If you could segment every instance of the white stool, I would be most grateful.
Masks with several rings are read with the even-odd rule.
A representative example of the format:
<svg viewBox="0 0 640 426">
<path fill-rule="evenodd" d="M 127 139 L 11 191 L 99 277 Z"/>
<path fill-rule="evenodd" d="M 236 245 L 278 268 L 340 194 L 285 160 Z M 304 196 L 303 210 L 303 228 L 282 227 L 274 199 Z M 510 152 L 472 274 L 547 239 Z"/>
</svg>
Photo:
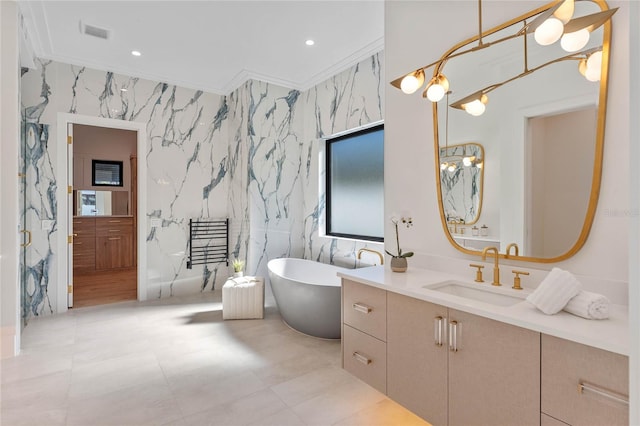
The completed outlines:
<svg viewBox="0 0 640 426">
<path fill-rule="evenodd" d="M 223 319 L 249 319 L 264 318 L 264 277 L 259 277 L 245 276 L 247 277 L 229 278 L 224 284 L 222 290 Z"/>
</svg>

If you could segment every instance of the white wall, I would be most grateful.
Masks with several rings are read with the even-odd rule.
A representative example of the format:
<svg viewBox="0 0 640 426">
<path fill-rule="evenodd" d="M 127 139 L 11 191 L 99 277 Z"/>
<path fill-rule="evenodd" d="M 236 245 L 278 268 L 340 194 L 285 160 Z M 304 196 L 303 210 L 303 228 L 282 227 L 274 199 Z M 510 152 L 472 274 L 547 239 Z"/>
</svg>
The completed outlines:
<svg viewBox="0 0 640 426">
<path fill-rule="evenodd" d="M 440 221 L 435 184 L 436 172 L 432 140 L 431 104 L 418 95 L 408 96 L 386 83 L 385 198 L 387 216 L 391 211 L 406 210 L 412 213 L 414 220 L 412 231 L 404 236 L 404 245 L 418 253 L 409 263 L 421 266 L 433 265 L 430 258 L 437 256 L 441 259 L 474 259 L 453 249 L 445 237 Z M 541 264 L 521 265 L 544 269 L 559 266 L 595 280 L 627 282 L 628 277 L 628 248 L 619 242 L 627 240 L 629 196 L 628 164 L 618 161 L 629 154 L 629 101 L 627 93 L 629 83 L 628 58 L 625 54 L 629 41 L 629 4 L 625 2 L 610 2 L 610 7 L 621 7 L 614 17 L 612 38 L 613 42 L 602 185 L 598 207 L 590 235 L 583 249 L 570 259 L 558 264 Z M 385 3 L 385 49 L 387 82 L 408 72 L 435 60 L 458 41 L 474 36 L 477 31 L 477 3 L 470 1 L 395 1 Z M 483 6 L 483 24 L 488 28 L 546 3 L 536 1 L 509 2 L 505 1 L 484 1 Z M 387 227 L 386 238 L 392 238 L 391 228 Z M 461 266 L 460 261 L 451 263 Z"/>
<path fill-rule="evenodd" d="M 0 6 L 0 138 L 2 145 L 0 152 L 0 162 L 2 169 L 0 176 L 0 294 L 0 359 L 15 355 L 19 350 L 20 323 L 19 316 L 19 284 L 18 191 L 20 180 L 18 179 L 19 115 L 18 17 L 16 3 L 12 1 L 1 1 Z"/>
</svg>

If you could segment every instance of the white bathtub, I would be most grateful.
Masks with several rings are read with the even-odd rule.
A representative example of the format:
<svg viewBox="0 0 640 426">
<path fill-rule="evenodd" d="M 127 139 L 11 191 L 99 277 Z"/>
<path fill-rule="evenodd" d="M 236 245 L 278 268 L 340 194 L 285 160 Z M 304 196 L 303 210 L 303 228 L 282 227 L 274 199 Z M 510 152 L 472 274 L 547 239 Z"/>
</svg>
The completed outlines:
<svg viewBox="0 0 640 426">
<path fill-rule="evenodd" d="M 268 262 L 269 277 L 274 297 L 283 320 L 292 328 L 306 334 L 317 337 L 329 339 L 339 339 L 341 335 L 341 279 L 335 274 L 348 269 L 303 259 L 285 258 L 272 260 Z"/>
</svg>

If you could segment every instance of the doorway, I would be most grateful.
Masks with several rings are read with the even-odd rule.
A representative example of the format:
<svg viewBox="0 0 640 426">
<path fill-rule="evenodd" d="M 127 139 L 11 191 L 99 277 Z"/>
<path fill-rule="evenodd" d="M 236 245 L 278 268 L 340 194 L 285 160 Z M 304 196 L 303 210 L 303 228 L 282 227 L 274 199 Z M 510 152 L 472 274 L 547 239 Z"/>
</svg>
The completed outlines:
<svg viewBox="0 0 640 426">
<path fill-rule="evenodd" d="M 57 148 L 58 158 L 57 163 L 59 170 L 68 170 L 68 173 L 61 173 L 58 180 L 57 198 L 62 202 L 58 203 L 58 216 L 69 220 L 58 220 L 59 234 L 57 249 L 61 256 L 57 256 L 57 279 L 56 312 L 61 313 L 66 311 L 69 306 L 80 306 L 73 299 L 73 286 L 74 282 L 73 271 L 73 234 L 78 232 L 73 231 L 73 199 L 79 195 L 73 192 L 73 153 L 72 144 L 68 144 L 68 130 L 73 131 L 73 126 L 83 125 L 126 130 L 135 132 L 137 137 L 136 152 L 137 159 L 144 159 L 137 162 L 137 182 L 132 183 L 138 196 L 131 198 L 131 203 L 136 202 L 136 213 L 128 215 L 130 221 L 135 221 L 135 226 L 132 237 L 136 242 L 133 254 L 136 267 L 132 274 L 136 277 L 137 286 L 136 291 L 137 300 L 143 301 L 147 299 L 146 276 L 146 257 L 147 251 L 145 242 L 146 222 L 146 197 L 145 184 L 147 176 L 147 166 L 144 160 L 147 148 L 146 123 L 136 122 L 66 113 L 59 113 L 57 121 Z M 103 235 L 104 228 L 100 232 L 95 227 L 95 231 Z M 118 249 L 114 248 L 114 252 L 118 253 Z"/>
<path fill-rule="evenodd" d="M 137 131 L 79 124 L 71 124 L 69 131 L 71 137 L 69 175 L 72 179 L 69 207 L 71 212 L 72 246 L 69 260 L 71 264 L 69 273 L 72 278 L 72 291 L 69 298 L 69 307 L 84 307 L 137 299 L 137 258 L 136 254 L 137 238 Z"/>
</svg>

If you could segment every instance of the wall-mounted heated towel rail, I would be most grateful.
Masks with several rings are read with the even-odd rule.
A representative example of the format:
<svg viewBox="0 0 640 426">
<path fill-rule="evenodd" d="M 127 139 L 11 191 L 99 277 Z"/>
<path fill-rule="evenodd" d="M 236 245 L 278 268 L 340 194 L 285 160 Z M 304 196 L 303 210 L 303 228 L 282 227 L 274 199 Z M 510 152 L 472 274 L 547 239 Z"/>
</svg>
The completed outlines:
<svg viewBox="0 0 640 426">
<path fill-rule="evenodd" d="M 195 265 L 200 265 L 225 262 L 227 266 L 229 265 L 228 252 L 228 245 L 229 237 L 228 230 L 229 218 L 224 219 L 210 220 L 196 220 L 190 219 L 189 224 L 189 254 L 187 262 L 187 268 L 190 269 Z"/>
</svg>

